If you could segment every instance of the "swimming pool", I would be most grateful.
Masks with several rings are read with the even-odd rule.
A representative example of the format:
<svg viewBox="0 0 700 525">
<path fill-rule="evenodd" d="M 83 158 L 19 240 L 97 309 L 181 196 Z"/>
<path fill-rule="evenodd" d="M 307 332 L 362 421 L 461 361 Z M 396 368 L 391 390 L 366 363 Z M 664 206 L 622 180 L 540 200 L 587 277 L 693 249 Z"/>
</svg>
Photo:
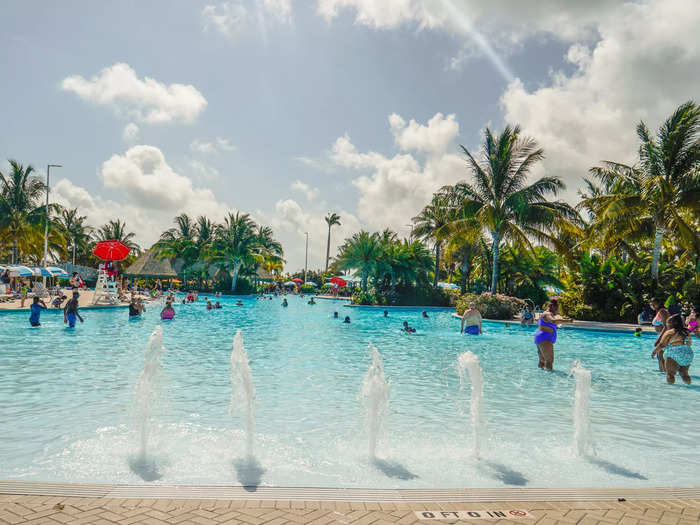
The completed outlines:
<svg viewBox="0 0 700 525">
<path fill-rule="evenodd" d="M 459 335 L 459 323 L 448 310 L 430 311 L 430 319 L 422 319 L 419 309 L 391 310 L 387 319 L 375 308 L 345 308 L 340 302 L 319 300 L 315 307 L 296 297 L 288 297 L 289 308 L 280 307 L 281 297 L 265 302 L 243 297 L 244 307 L 233 307 L 234 299 L 222 299 L 223 310 L 206 311 L 203 303 L 176 306 L 176 320 L 160 324 L 155 306 L 150 307 L 142 321 L 128 321 L 126 309 L 84 310 L 85 323 L 72 330 L 64 329 L 60 312 L 43 312 L 41 328 L 30 328 L 27 313 L 0 313 L 0 479 L 82 482 L 250 485 L 385 488 L 532 487 L 608 487 L 697 485 L 700 462 L 697 416 L 700 412 L 700 392 L 697 386 L 667 385 L 650 356 L 653 337 L 563 329 L 556 345 L 555 373 L 538 371 L 532 329 L 485 322 L 485 334 L 477 337 Z M 164 348 L 160 403 L 153 409 L 151 471 L 134 463 L 140 440 L 133 415 L 134 389 L 142 368 L 148 335 L 162 324 Z M 256 392 L 255 464 L 242 461 L 245 452 L 243 416 L 229 413 L 229 359 L 236 330 L 242 329 Z M 367 348 L 370 342 L 380 351 L 390 386 L 389 407 L 377 448 L 378 461 L 369 460 L 363 408 L 358 398 L 363 378 L 371 361 Z M 469 387 L 461 391 L 454 361 L 466 349 L 478 355 L 484 378 L 483 409 L 486 428 L 479 460 L 473 457 Z M 592 372 L 590 415 L 594 452 L 583 458 L 574 453 L 572 416 L 574 379 L 566 376 L 576 358 Z M 399 333 L 403 319 L 418 329 L 417 336 Z M 332 318 L 333 311 L 352 317 L 350 325 Z"/>
</svg>

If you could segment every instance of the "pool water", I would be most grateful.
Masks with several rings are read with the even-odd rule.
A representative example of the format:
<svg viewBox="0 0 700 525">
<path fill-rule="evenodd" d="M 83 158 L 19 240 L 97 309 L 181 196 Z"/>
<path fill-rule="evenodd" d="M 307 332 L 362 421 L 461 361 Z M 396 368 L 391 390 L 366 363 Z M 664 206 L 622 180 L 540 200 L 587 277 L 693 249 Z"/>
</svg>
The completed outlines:
<svg viewBox="0 0 700 525">
<path fill-rule="evenodd" d="M 378 308 L 345 308 L 341 302 L 321 300 L 314 307 L 297 297 L 288 297 L 289 308 L 281 308 L 281 298 L 261 302 L 249 296 L 240 308 L 224 297 L 222 310 L 207 311 L 203 303 L 176 306 L 175 320 L 161 323 L 156 304 L 149 307 L 143 320 L 129 321 L 127 309 L 83 310 L 85 321 L 73 330 L 64 328 L 61 312 L 43 312 L 41 328 L 30 328 L 27 313 L 0 313 L 0 479 L 43 481 L 391 488 L 528 487 L 604 487 L 697 485 L 700 471 L 699 427 L 700 395 L 697 385 L 668 385 L 650 357 L 654 336 L 561 329 L 556 347 L 555 373 L 538 371 L 532 329 L 486 322 L 483 336 L 459 335 L 459 322 L 448 310 L 430 311 L 430 319 L 421 318 L 420 309 L 391 310 L 387 319 Z M 148 335 L 161 324 L 164 348 L 160 403 L 153 409 L 150 469 L 141 468 L 134 460 L 140 446 L 134 414 L 134 390 L 143 364 Z M 229 414 L 230 395 L 229 362 L 234 334 L 241 329 L 256 388 L 254 462 L 245 460 L 244 414 Z M 363 407 L 359 398 L 363 377 L 372 360 L 367 350 L 369 342 L 379 349 L 390 384 L 389 407 L 377 447 L 377 460 L 369 459 Z M 483 412 L 486 425 L 479 460 L 473 455 L 469 384 L 462 391 L 454 364 L 458 355 L 468 349 L 479 357 L 484 379 Z M 593 374 L 590 406 L 593 452 L 584 458 L 576 455 L 573 443 L 574 378 L 566 375 L 576 359 Z M 404 319 L 419 330 L 415 336 L 399 332 Z M 351 316 L 351 324 L 341 323 L 345 315 Z"/>
</svg>

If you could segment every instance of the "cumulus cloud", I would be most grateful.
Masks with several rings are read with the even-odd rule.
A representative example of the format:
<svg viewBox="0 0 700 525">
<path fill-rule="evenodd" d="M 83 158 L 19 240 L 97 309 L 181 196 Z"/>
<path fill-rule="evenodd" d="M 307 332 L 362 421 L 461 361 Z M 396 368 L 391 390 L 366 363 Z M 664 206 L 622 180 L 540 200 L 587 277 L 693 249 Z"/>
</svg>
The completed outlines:
<svg viewBox="0 0 700 525">
<path fill-rule="evenodd" d="M 125 142 L 130 144 L 135 142 L 138 138 L 139 134 L 139 128 L 134 122 L 127 124 L 123 130 L 122 137 Z"/>
<path fill-rule="evenodd" d="M 153 146 L 135 146 L 122 155 L 115 155 L 103 163 L 100 175 L 110 197 L 104 197 L 105 192 L 92 193 L 85 188 L 76 185 L 67 179 L 60 179 L 52 189 L 52 199 L 67 207 L 78 207 L 92 226 L 99 226 L 112 219 L 119 218 L 126 221 L 128 228 L 136 234 L 137 242 L 143 246 L 148 247 L 155 242 L 162 231 L 171 226 L 173 217 L 184 212 L 195 216 L 203 213 L 214 220 L 221 221 L 229 208 L 216 199 L 213 192 L 206 188 L 195 188 L 189 178 L 174 172 L 167 163 L 161 151 Z"/>
<path fill-rule="evenodd" d="M 325 260 L 328 230 L 324 218 L 327 212 L 302 206 L 294 198 L 276 201 L 274 213 L 270 215 L 259 211 L 257 213 L 263 221 L 271 225 L 276 235 L 283 243 L 285 250 L 285 257 L 288 261 L 287 268 L 293 271 L 303 267 L 305 256 L 305 232 L 309 232 L 309 269 L 325 268 Z M 359 220 L 355 215 L 344 209 L 333 210 L 340 215 L 341 225 L 333 227 L 330 248 L 331 259 L 336 253 L 339 246 L 343 244 L 344 240 L 362 228 Z"/>
<path fill-rule="evenodd" d="M 319 194 L 319 189 L 311 186 L 297 179 L 291 185 L 291 190 L 299 192 L 306 196 L 307 200 L 311 201 L 315 199 Z"/>
<path fill-rule="evenodd" d="M 202 179 L 211 182 L 215 181 L 219 179 L 221 175 L 218 169 L 208 164 L 198 160 L 193 159 L 188 162 L 189 168 Z"/>
<path fill-rule="evenodd" d="M 506 121 L 518 123 L 544 147 L 546 156 L 543 166 L 551 174 L 558 175 L 568 181 L 571 193 L 579 186 L 581 177 L 586 175 L 587 169 L 603 160 L 634 162 L 638 141 L 634 127 L 642 119 L 652 128 L 656 128 L 680 103 L 697 96 L 697 88 L 700 83 L 700 41 L 697 37 L 697 29 L 700 25 L 700 4 L 678 0 L 659 0 L 646 3 L 625 3 L 611 16 L 597 25 L 601 39 L 591 48 L 578 42 L 569 48 L 565 58 L 576 67 L 573 74 L 554 73 L 548 85 L 530 91 L 519 81 L 513 82 L 502 96 L 501 101 Z"/>
<path fill-rule="evenodd" d="M 175 83 L 168 85 L 149 77 L 139 78 L 134 70 L 126 63 L 118 63 L 101 70 L 98 74 L 88 79 L 78 75 L 69 76 L 61 82 L 62 89 L 73 92 L 84 100 L 95 104 L 111 106 L 118 115 L 139 122 L 154 124 L 177 122 L 192 123 L 207 105 L 206 99 L 194 86 Z"/>
<path fill-rule="evenodd" d="M 389 116 L 389 126 L 398 147 L 405 152 L 389 157 L 376 152 L 361 153 L 347 135 L 338 138 L 332 146 L 331 158 L 337 165 L 362 173 L 351 182 L 360 192 L 357 211 L 359 219 L 371 228 L 382 229 L 387 226 L 405 235 L 411 228 L 407 225 L 429 200 L 434 192 L 444 185 L 453 183 L 464 178 L 465 174 L 464 162 L 459 156 L 451 152 L 455 146 L 454 142 L 459 132 L 459 126 L 453 115 L 445 116 L 439 113 L 430 119 L 427 125 L 420 124 L 413 120 L 408 123 L 399 115 L 393 114 Z"/>
<path fill-rule="evenodd" d="M 248 16 L 248 11 L 246 7 L 240 3 L 236 2 L 226 2 L 219 5 L 206 5 L 203 9 L 201 14 L 203 27 L 205 31 L 214 30 L 228 38 L 234 37 L 244 29 Z"/>
<path fill-rule="evenodd" d="M 291 21 L 292 4 L 291 0 L 264 0 L 263 4 L 266 11 L 268 13 L 282 21 L 288 22 Z"/>
<path fill-rule="evenodd" d="M 227 151 L 232 151 L 236 149 L 235 146 L 231 144 L 229 140 L 225 138 L 218 137 L 212 141 L 206 141 L 198 139 L 193 140 L 190 144 L 190 149 L 195 152 L 205 154 L 209 154 Z"/>
</svg>

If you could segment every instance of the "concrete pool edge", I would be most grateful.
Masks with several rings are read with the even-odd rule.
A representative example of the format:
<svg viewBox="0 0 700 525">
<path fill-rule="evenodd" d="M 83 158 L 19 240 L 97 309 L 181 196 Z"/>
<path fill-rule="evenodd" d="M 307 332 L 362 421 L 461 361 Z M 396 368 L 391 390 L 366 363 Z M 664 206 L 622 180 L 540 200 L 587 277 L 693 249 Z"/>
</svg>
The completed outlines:
<svg viewBox="0 0 700 525">
<path fill-rule="evenodd" d="M 644 488 L 524 488 L 468 489 L 360 489 L 354 488 L 252 487 L 213 485 L 196 486 L 184 485 L 139 485 L 56 483 L 13 481 L 0 481 L 0 494 L 7 495 L 100 498 L 253 500 L 318 501 L 410 502 L 469 502 L 548 501 L 606 501 L 633 500 L 669 500 L 700 499 L 700 486 Z"/>
</svg>

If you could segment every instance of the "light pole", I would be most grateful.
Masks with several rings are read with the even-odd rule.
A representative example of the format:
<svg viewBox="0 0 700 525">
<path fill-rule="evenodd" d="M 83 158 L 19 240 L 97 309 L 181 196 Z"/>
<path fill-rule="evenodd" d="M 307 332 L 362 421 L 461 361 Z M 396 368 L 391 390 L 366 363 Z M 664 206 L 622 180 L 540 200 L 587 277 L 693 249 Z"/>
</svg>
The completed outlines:
<svg viewBox="0 0 700 525">
<path fill-rule="evenodd" d="M 304 280 L 304 284 L 306 284 L 307 277 L 308 259 L 308 245 L 309 233 L 305 232 L 306 239 L 305 260 Z"/>
<path fill-rule="evenodd" d="M 62 167 L 61 165 L 51 164 L 47 164 L 46 181 L 46 195 L 45 222 L 44 245 L 42 261 L 42 267 L 45 267 L 46 265 L 48 242 L 48 234 L 49 212 L 49 196 L 50 190 L 49 181 L 50 167 Z M 46 278 L 44 275 L 43 280 L 44 287 L 46 283 Z"/>
</svg>

